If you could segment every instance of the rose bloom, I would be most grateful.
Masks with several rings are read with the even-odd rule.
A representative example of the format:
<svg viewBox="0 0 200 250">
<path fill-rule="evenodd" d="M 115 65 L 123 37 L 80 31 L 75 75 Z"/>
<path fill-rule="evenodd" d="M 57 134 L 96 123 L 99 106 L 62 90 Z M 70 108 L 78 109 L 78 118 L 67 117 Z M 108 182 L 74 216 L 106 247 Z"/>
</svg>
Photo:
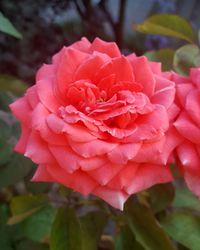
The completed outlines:
<svg viewBox="0 0 200 250">
<path fill-rule="evenodd" d="M 115 43 L 102 41 L 97 37 L 91 44 L 85 37 L 68 47 L 62 48 L 60 52 L 54 56 L 50 65 L 44 64 L 37 73 L 35 85 L 27 90 L 26 94 L 11 105 L 12 111 L 21 122 L 22 131 L 21 136 L 15 150 L 32 159 L 39 166 L 33 178 L 34 181 L 44 181 L 60 183 L 83 194 L 93 194 L 101 198 L 116 208 L 123 209 L 123 204 L 131 194 L 141 191 L 158 183 L 164 183 L 172 180 L 171 172 L 167 164 L 168 158 L 177 143 L 173 129 L 169 129 L 170 120 L 175 116 L 177 111 L 173 104 L 175 93 L 174 83 L 163 76 L 159 63 L 149 62 L 145 56 L 137 57 L 133 54 L 123 57 Z"/>
<path fill-rule="evenodd" d="M 176 101 L 179 106 L 181 111 L 174 123 L 174 125 L 177 130 L 182 138 L 182 143 L 178 146 L 176 150 L 178 158 L 178 164 L 188 186 L 190 190 L 200 197 L 200 191 L 199 187 L 200 183 L 200 68 L 194 68 L 190 70 L 190 77 L 184 77 L 177 74 L 173 74 L 171 78 L 176 82 Z"/>
</svg>

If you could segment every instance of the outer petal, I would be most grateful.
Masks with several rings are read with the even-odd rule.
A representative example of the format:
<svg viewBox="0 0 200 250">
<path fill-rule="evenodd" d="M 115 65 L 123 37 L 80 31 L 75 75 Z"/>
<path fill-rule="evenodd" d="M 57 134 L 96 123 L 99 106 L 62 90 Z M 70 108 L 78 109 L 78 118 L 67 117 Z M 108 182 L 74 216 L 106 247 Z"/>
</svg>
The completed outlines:
<svg viewBox="0 0 200 250">
<path fill-rule="evenodd" d="M 106 42 L 98 38 L 95 38 L 91 45 L 90 50 L 91 52 L 96 51 L 107 54 L 108 55 L 111 57 L 119 57 L 121 54 L 117 45 L 115 44 L 117 43 L 111 42 Z"/>
<path fill-rule="evenodd" d="M 46 168 L 49 173 L 56 181 L 57 182 L 62 184 L 66 186 L 75 190 L 76 191 L 86 195 L 93 192 L 94 188 L 98 187 L 97 186 L 97 183 L 90 177 L 82 171 L 78 170 L 71 174 L 67 173 L 63 168 L 61 168 L 55 164 L 54 165 L 50 165 L 46 166 Z"/>
<path fill-rule="evenodd" d="M 19 140 L 16 145 L 14 149 L 16 152 L 24 154 L 26 149 L 29 138 L 29 136 L 31 132 L 31 131 L 26 125 L 25 127 L 22 123 L 21 128 L 21 134 Z"/>
<path fill-rule="evenodd" d="M 124 204 L 128 198 L 129 196 L 128 194 L 123 191 L 118 191 L 114 190 L 104 187 L 99 187 L 95 189 L 96 190 L 92 193 L 96 195 L 108 203 L 112 206 L 118 209 L 123 210 Z"/>
<path fill-rule="evenodd" d="M 187 112 L 191 118 L 196 123 L 200 126 L 200 91 L 198 90 L 191 90 L 188 94 L 186 99 L 185 108 Z"/>
<path fill-rule="evenodd" d="M 80 159 L 69 147 L 65 146 L 61 147 L 62 146 L 49 146 L 49 150 L 50 150 L 53 156 L 54 156 L 61 168 L 64 168 L 68 173 L 72 173 L 79 168 L 79 164 L 77 163 L 81 160 Z"/>
<path fill-rule="evenodd" d="M 28 102 L 26 97 L 21 97 L 9 106 L 12 111 L 19 121 L 20 119 L 21 123 L 22 121 L 24 125 L 29 126 L 30 122 L 31 122 L 30 115 L 32 111 L 32 110 Z"/>
<path fill-rule="evenodd" d="M 199 174 L 199 164 L 200 158 L 197 150 L 195 146 L 195 145 L 188 141 L 184 141 L 181 145 L 177 147 L 177 153 L 182 165 L 183 165 L 184 169 L 182 170 L 188 171 Z"/>
<path fill-rule="evenodd" d="M 178 131 L 183 137 L 196 144 L 200 144 L 200 128 L 196 126 L 190 118 L 188 114 L 187 113 L 183 111 L 178 118 L 174 123 L 174 125 Z"/>
<path fill-rule="evenodd" d="M 41 138 L 38 132 L 32 131 L 30 135 L 27 143 L 26 150 L 24 155 L 32 159 L 32 161 L 38 164 L 43 164 L 48 163 L 52 164 L 55 163 L 55 160 L 50 152 L 48 148 L 48 146 Z"/>
<path fill-rule="evenodd" d="M 133 180 L 131 184 L 125 188 L 125 189 L 128 194 L 132 194 L 146 189 L 156 184 L 169 182 L 173 180 L 173 178 L 169 168 L 167 166 L 165 167 L 161 165 L 146 164 L 142 164 L 138 167 L 138 171 L 137 171 Z"/>
<path fill-rule="evenodd" d="M 135 60 L 132 60 L 132 64 L 135 77 L 135 81 L 143 85 L 143 92 L 149 96 L 149 97 L 153 95 L 155 88 L 155 80 L 152 72 L 148 61 L 146 57 L 142 56 L 143 57 L 136 57 Z"/>
</svg>

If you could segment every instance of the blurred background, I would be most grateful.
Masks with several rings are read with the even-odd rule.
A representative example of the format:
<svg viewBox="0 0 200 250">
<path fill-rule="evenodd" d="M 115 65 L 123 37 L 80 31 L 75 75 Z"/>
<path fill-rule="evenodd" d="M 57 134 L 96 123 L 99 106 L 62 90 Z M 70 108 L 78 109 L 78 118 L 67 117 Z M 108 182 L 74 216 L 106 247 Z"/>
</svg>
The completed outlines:
<svg viewBox="0 0 200 250">
<path fill-rule="evenodd" d="M 154 50 L 167 47 L 176 48 L 185 43 L 172 38 L 155 35 L 145 35 L 133 30 L 134 24 L 143 22 L 145 18 L 156 13 L 174 13 L 184 17 L 191 22 L 196 30 L 200 25 L 200 17 L 199 13 L 200 5 L 200 1 L 196 0 L 104 0 L 21 0 L 17 1 L 11 0 L 0 0 L 0 10 L 14 25 L 24 38 L 19 40 L 1 33 L 0 36 L 0 72 L 4 74 L 13 75 L 29 84 L 34 84 L 34 78 L 36 70 L 45 62 L 48 63 L 53 54 L 60 50 L 63 45 L 68 45 L 85 35 L 91 42 L 97 36 L 106 40 L 116 41 L 124 54 L 134 52 L 140 55 L 149 50 Z"/>
</svg>

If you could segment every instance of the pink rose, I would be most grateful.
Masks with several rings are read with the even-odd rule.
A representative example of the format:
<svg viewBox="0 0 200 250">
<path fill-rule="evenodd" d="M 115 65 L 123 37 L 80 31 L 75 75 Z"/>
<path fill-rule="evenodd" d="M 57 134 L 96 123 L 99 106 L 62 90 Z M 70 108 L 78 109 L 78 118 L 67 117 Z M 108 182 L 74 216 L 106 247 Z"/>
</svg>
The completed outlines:
<svg viewBox="0 0 200 250">
<path fill-rule="evenodd" d="M 53 57 L 52 64 L 42 66 L 36 76 L 36 84 L 28 90 L 24 96 L 12 104 L 11 108 L 16 117 L 22 122 L 22 133 L 15 150 L 30 158 L 39 166 L 33 178 L 34 181 L 43 181 L 58 182 L 83 194 L 93 194 L 103 199 L 114 207 L 123 209 L 123 204 L 131 194 L 138 192 L 158 183 L 164 183 L 172 180 L 171 172 L 166 165 L 169 155 L 177 144 L 173 129 L 169 130 L 169 119 L 175 115 L 176 111 L 173 106 L 175 92 L 174 83 L 163 76 L 159 63 L 150 63 L 145 56 L 137 57 L 133 54 L 123 57 L 115 43 L 105 42 L 97 38 L 91 43 L 84 38 L 68 47 L 65 47 Z"/>
<path fill-rule="evenodd" d="M 190 72 L 190 76 L 188 77 L 179 76 L 178 74 L 174 74 L 172 78 L 175 82 L 177 91 L 176 97 L 176 101 L 179 106 L 181 111 L 177 119 L 175 120 L 174 125 L 177 130 L 182 138 L 182 143 L 178 146 L 176 151 L 177 153 L 180 168 L 184 176 L 186 182 L 191 191 L 195 193 L 200 198 L 200 138 L 200 68 L 193 68 Z"/>
</svg>

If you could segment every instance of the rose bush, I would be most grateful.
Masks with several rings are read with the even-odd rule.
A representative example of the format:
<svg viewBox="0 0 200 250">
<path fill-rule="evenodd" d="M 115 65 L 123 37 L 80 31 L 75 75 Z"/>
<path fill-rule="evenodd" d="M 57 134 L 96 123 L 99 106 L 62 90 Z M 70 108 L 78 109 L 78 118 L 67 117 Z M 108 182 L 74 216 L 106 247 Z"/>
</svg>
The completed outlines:
<svg viewBox="0 0 200 250">
<path fill-rule="evenodd" d="M 39 70 L 36 76 L 36 84 L 27 90 L 26 94 L 11 105 L 12 111 L 21 122 L 22 131 L 21 136 L 15 150 L 32 159 L 39 166 L 33 178 L 34 181 L 43 181 L 58 182 L 83 194 L 93 194 L 103 199 L 114 207 L 123 209 L 123 204 L 130 195 L 145 189 L 155 184 L 168 182 L 172 180 L 172 175 L 167 164 L 169 156 L 179 140 L 171 124 L 172 119 L 177 115 L 177 107 L 173 104 L 175 93 L 174 83 L 163 75 L 159 63 L 149 62 L 145 56 L 138 57 L 133 54 L 123 57 L 115 43 L 105 42 L 97 38 L 91 43 L 85 37 L 82 40 L 62 49 L 59 53 L 54 56 L 50 65 L 43 65 Z M 198 112 L 192 115 L 199 123 Z M 189 139 L 193 139 L 194 133 L 190 134 Z M 188 115 L 186 110 L 184 116 Z M 179 124 L 180 117 L 176 124 Z M 195 92 L 195 97 L 199 94 Z M 189 117 L 186 121 L 190 121 Z"/>
<path fill-rule="evenodd" d="M 171 78 L 176 84 L 176 101 L 180 109 L 180 113 L 174 123 L 175 127 L 179 133 L 182 141 L 176 150 L 178 159 L 178 165 L 180 169 L 184 176 L 186 182 L 191 191 L 195 193 L 200 198 L 200 191 L 199 187 L 200 179 L 200 164 L 199 166 L 200 158 L 200 68 L 191 68 L 189 77 L 184 77 L 177 74 L 172 74 Z"/>
</svg>

